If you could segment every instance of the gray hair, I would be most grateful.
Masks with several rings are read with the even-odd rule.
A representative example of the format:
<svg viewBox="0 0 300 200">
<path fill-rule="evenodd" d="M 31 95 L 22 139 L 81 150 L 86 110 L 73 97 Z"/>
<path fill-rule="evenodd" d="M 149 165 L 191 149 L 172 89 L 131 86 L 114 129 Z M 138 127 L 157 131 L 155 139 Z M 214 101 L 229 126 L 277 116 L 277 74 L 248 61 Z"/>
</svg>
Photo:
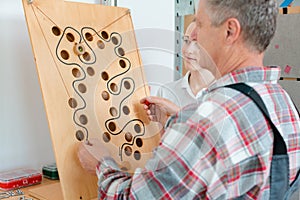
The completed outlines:
<svg viewBox="0 0 300 200">
<path fill-rule="evenodd" d="M 276 0 L 207 0 L 207 4 L 208 8 L 207 13 L 210 17 L 213 26 L 219 26 L 224 23 L 227 19 L 232 18 L 236 18 L 240 22 L 242 31 L 241 32 L 243 38 L 248 46 L 251 50 L 255 50 L 261 53 L 265 51 L 274 35 L 275 34 L 277 17 L 278 13 L 278 9 Z"/>
</svg>

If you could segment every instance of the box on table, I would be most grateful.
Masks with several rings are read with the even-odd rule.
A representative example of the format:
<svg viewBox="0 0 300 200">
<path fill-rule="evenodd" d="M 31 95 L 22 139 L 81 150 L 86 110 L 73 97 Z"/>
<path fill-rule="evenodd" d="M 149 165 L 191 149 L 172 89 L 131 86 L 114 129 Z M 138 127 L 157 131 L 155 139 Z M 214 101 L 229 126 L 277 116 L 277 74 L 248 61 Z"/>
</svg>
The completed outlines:
<svg viewBox="0 0 300 200">
<path fill-rule="evenodd" d="M 4 172 L 0 172 L 0 189 L 5 190 L 11 190 L 15 189 L 32 185 L 41 183 L 42 179 L 42 175 L 38 170 L 30 169 L 16 169 L 18 170 L 13 170 Z"/>
<path fill-rule="evenodd" d="M 54 163 L 55 164 L 50 164 L 43 166 L 42 171 L 44 177 L 50 179 L 54 180 L 58 180 L 59 178 L 59 176 L 56 164 Z"/>
</svg>

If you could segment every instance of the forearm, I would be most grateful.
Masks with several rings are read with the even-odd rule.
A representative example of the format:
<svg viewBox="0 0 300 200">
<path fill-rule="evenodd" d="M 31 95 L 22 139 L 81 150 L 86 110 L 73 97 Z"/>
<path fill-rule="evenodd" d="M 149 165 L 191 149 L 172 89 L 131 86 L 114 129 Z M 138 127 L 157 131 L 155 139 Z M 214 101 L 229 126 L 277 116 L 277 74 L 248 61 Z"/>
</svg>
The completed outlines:
<svg viewBox="0 0 300 200">
<path fill-rule="evenodd" d="M 191 142 L 191 144 L 187 144 L 186 142 L 179 142 L 187 134 L 193 136 L 187 138 L 194 138 L 194 134 L 198 135 L 197 133 L 189 129 L 191 127 L 187 126 L 181 127 L 183 131 L 189 131 L 186 133 L 179 132 L 178 126 L 168 128 L 166 135 L 163 136 L 160 145 L 154 150 L 152 158 L 147 163 L 144 168 L 137 168 L 132 176 L 129 174 L 121 171 L 115 162 L 110 158 L 104 159 L 98 167 L 97 173 L 99 180 L 99 198 L 102 199 L 159 199 L 178 198 L 181 196 L 194 198 L 194 190 L 190 190 L 193 186 L 193 185 L 186 187 L 186 184 L 199 181 L 199 177 L 195 176 L 188 177 L 188 183 L 185 182 L 188 174 L 199 173 L 194 171 L 194 166 L 201 158 L 202 154 L 197 145 L 194 145 L 194 140 L 186 140 Z M 182 154 L 182 152 L 189 152 L 186 154 Z M 176 190 L 181 187 L 180 191 Z M 175 144 L 172 142 L 177 141 Z"/>
</svg>

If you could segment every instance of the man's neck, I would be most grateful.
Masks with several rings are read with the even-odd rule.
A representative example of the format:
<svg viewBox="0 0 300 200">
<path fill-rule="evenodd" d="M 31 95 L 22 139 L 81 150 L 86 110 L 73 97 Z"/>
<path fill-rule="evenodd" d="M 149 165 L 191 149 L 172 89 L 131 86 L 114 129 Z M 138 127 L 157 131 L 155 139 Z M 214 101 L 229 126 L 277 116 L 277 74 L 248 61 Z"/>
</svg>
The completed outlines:
<svg viewBox="0 0 300 200">
<path fill-rule="evenodd" d="M 263 53 L 253 52 L 248 50 L 244 48 L 245 49 L 238 49 L 228 52 L 227 57 L 226 55 L 225 59 L 221 60 L 222 63 L 218 65 L 218 69 L 221 76 L 223 76 L 236 70 L 251 66 L 263 67 L 263 58 L 264 54 Z"/>
</svg>

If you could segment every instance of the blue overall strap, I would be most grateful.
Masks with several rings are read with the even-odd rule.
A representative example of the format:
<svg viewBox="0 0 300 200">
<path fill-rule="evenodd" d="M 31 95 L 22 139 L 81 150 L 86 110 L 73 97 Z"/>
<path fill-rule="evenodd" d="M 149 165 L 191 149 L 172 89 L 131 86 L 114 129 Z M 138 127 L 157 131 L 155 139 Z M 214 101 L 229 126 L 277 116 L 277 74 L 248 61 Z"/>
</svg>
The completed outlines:
<svg viewBox="0 0 300 200">
<path fill-rule="evenodd" d="M 226 87 L 234 89 L 242 93 L 252 99 L 253 101 L 261 111 L 265 117 L 268 121 L 272 129 L 274 137 L 273 148 L 273 154 L 271 163 L 270 180 L 270 199 L 275 200 L 280 200 L 284 199 L 285 194 L 289 187 L 289 160 L 287 152 L 287 148 L 285 143 L 281 135 L 276 127 L 272 121 L 265 105 L 259 94 L 251 87 L 243 83 L 238 83 L 236 84 L 228 85 L 224 87 Z"/>
</svg>

